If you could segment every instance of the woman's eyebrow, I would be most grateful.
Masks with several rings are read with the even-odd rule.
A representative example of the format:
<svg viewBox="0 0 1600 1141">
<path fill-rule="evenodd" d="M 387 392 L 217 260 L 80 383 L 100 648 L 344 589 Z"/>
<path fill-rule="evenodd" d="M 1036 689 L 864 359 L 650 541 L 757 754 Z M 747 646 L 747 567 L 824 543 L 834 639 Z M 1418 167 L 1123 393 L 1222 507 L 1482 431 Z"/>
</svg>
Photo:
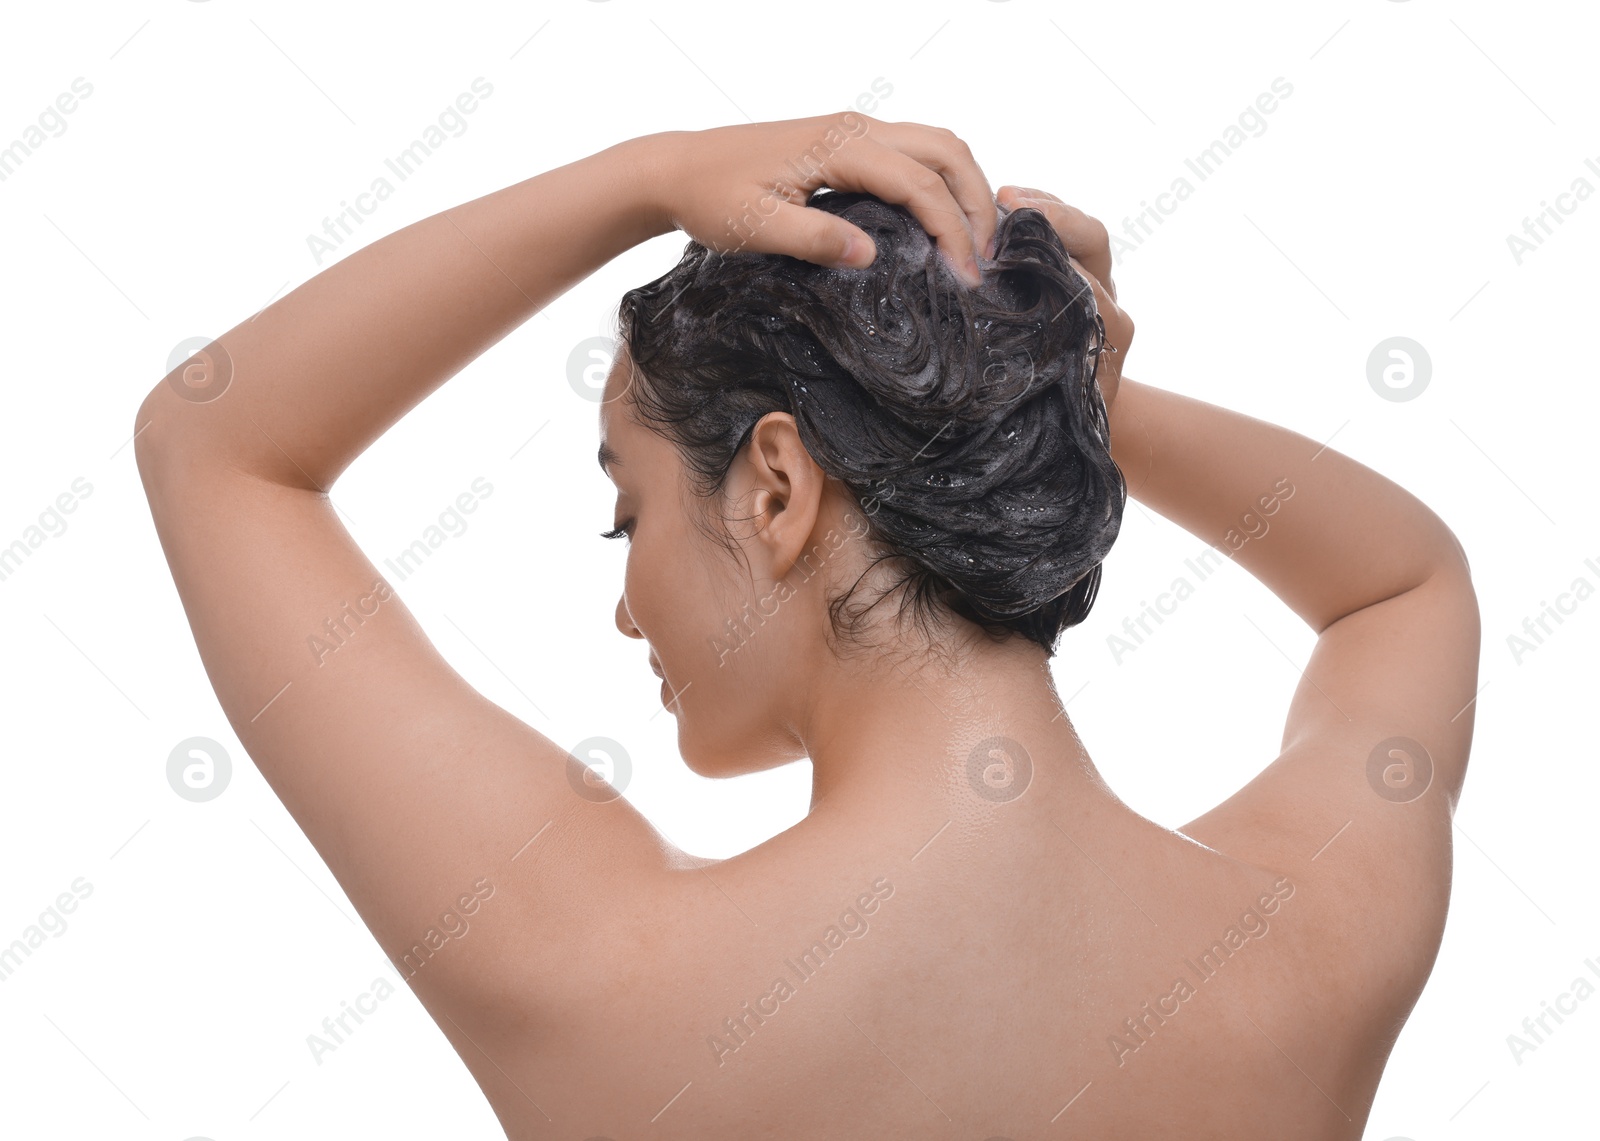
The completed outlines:
<svg viewBox="0 0 1600 1141">
<path fill-rule="evenodd" d="M 620 456 L 603 441 L 599 447 L 597 456 L 599 465 L 603 472 L 607 472 L 608 466 L 615 465 L 620 466 L 622 461 Z"/>
</svg>

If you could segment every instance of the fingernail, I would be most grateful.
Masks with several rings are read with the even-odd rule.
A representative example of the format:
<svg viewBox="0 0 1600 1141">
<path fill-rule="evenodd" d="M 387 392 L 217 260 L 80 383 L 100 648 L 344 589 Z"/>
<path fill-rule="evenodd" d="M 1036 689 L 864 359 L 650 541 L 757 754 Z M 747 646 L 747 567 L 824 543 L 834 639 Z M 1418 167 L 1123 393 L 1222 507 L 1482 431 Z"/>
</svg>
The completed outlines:
<svg viewBox="0 0 1600 1141">
<path fill-rule="evenodd" d="M 835 268 L 863 269 L 870 265 L 873 259 L 873 250 L 868 246 L 858 236 L 851 236 L 847 240 L 843 253 L 835 264 Z"/>
</svg>

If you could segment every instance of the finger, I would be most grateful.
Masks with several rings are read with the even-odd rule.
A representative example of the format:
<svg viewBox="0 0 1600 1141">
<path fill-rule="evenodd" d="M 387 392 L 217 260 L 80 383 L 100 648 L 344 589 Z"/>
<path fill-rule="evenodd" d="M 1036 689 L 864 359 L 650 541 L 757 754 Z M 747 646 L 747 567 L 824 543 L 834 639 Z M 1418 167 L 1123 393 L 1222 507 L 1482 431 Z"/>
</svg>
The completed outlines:
<svg viewBox="0 0 1600 1141">
<path fill-rule="evenodd" d="M 1076 208 L 1054 199 L 1034 200 L 1056 228 L 1069 252 L 1115 297 L 1115 287 L 1112 281 L 1113 266 L 1106 227 L 1097 219 Z"/>
<path fill-rule="evenodd" d="M 1132 340 L 1135 328 L 1133 321 L 1095 277 L 1087 272 L 1087 268 L 1069 256 L 1069 262 L 1083 274 L 1094 295 L 1096 305 L 1105 326 L 1105 339 L 1108 344 L 1115 347 L 1118 353 L 1125 357 Z"/>
<path fill-rule="evenodd" d="M 906 206 L 936 241 L 941 254 L 961 279 L 974 287 L 982 281 L 976 262 L 976 240 L 967 214 L 940 173 L 899 150 L 868 135 L 861 138 L 862 147 L 846 147 L 837 154 L 827 182 L 837 189 L 867 192 L 883 200 Z"/>
<path fill-rule="evenodd" d="M 1026 206 L 1043 212 L 1061 236 L 1070 255 L 1078 260 L 1107 290 L 1114 299 L 1117 293 L 1112 278 L 1112 263 L 1108 232 L 1099 220 L 1063 202 L 1056 196 L 1028 188 L 1006 186 L 1002 188 L 1000 200 L 1011 208 Z"/>
<path fill-rule="evenodd" d="M 1087 268 L 1075 258 L 1069 256 L 1068 261 L 1084 279 L 1084 286 L 1080 287 L 1080 293 L 1073 296 L 1069 301 L 1077 301 L 1083 290 L 1091 291 L 1097 308 L 1108 323 L 1112 320 L 1112 314 L 1117 308 L 1116 302 L 1096 276 L 1089 272 Z"/>
<path fill-rule="evenodd" d="M 820 265 L 836 268 L 867 268 L 876 258 L 876 249 L 871 237 L 858 227 L 829 212 L 784 201 L 753 234 L 739 244 L 741 250 L 760 253 L 781 253 Z"/>
<path fill-rule="evenodd" d="M 998 222 L 995 200 L 989 182 L 965 141 L 948 129 L 913 123 L 876 124 L 873 134 L 879 141 L 891 146 L 940 174 L 944 179 L 953 197 L 965 214 L 974 239 L 974 248 L 987 257 L 993 257 L 993 241 Z"/>
</svg>

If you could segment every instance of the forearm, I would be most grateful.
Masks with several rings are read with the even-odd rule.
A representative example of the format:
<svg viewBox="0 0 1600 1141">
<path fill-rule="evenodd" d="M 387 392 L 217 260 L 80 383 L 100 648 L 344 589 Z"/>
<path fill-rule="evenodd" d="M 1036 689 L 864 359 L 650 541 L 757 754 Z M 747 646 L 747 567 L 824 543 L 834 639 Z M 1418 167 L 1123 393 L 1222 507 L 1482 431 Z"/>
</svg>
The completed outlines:
<svg viewBox="0 0 1600 1141">
<path fill-rule="evenodd" d="M 659 135 L 629 141 L 421 220 L 346 257 L 218 339 L 231 364 L 231 377 L 222 397 L 193 403 L 164 382 L 155 386 L 140 412 L 140 452 L 181 442 L 185 461 L 213 461 L 286 485 L 325 491 L 353 459 L 424 397 L 548 303 L 621 252 L 673 227 L 650 202 L 651 173 Z"/>
<path fill-rule="evenodd" d="M 1444 566 L 1466 571 L 1464 556 L 1451 531 L 1433 511 L 1403 488 L 1347 456 L 1291 430 L 1220 407 L 1123 378 L 1111 412 L 1112 454 L 1127 479 L 1129 494 L 1227 554 L 1267 586 L 1319 633 L 1341 617 L 1415 587 Z"/>
</svg>

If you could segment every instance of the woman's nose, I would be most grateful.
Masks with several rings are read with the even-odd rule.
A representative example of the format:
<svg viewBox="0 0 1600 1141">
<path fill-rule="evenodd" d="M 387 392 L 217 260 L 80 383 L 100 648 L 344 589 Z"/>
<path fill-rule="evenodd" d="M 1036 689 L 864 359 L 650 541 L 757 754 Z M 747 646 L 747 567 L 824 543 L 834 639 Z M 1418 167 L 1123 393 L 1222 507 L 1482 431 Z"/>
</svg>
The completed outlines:
<svg viewBox="0 0 1600 1141">
<path fill-rule="evenodd" d="M 621 633 L 630 638 L 643 639 L 643 634 L 636 626 L 627 607 L 625 597 L 620 595 L 615 613 L 615 619 L 617 627 Z"/>
</svg>

